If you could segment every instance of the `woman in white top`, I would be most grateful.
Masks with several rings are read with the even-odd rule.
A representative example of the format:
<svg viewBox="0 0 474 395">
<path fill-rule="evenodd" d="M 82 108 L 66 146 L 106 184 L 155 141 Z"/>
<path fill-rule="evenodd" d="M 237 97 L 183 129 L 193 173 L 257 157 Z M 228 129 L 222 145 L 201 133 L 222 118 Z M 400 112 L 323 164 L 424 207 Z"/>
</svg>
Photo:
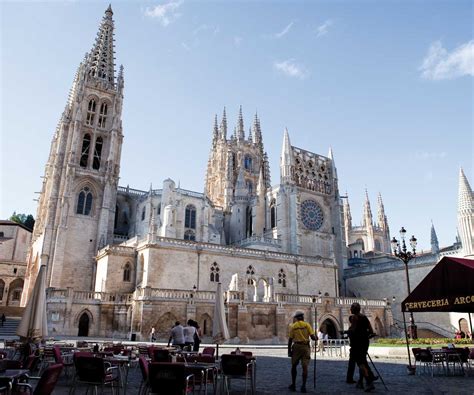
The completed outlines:
<svg viewBox="0 0 474 395">
<path fill-rule="evenodd" d="M 192 325 L 192 320 L 188 320 L 186 325 L 183 329 L 184 336 L 185 346 L 187 349 L 192 350 L 194 343 L 194 336 L 196 332 L 196 328 Z"/>
</svg>

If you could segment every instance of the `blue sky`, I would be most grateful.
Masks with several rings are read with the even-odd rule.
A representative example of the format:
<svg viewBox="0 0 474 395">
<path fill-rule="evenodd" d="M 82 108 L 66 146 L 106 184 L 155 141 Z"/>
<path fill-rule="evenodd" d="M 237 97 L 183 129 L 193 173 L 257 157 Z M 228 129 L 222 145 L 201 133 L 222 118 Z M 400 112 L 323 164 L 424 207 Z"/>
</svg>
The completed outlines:
<svg viewBox="0 0 474 395">
<path fill-rule="evenodd" d="M 199 191 L 203 189 L 214 115 L 226 107 L 231 131 L 236 122 L 239 105 L 243 105 L 244 119 L 247 130 L 256 110 L 260 116 L 265 147 L 271 162 L 272 185 L 279 182 L 279 158 L 284 127 L 288 127 L 292 144 L 323 155 L 332 147 L 338 171 L 340 191 L 348 193 L 354 224 L 360 224 L 364 197 L 367 188 L 375 217 L 378 192 L 382 194 L 392 234 L 396 236 L 401 225 L 417 236 L 421 249 L 429 248 L 432 219 L 442 246 L 453 242 L 456 232 L 457 181 L 461 165 L 473 185 L 473 62 L 472 3 L 468 1 L 449 1 L 205 2 L 177 1 L 165 2 L 113 2 L 117 63 L 125 66 L 124 138 L 120 184 L 147 190 L 152 182 L 157 189 L 168 176 L 184 188 Z M 75 71 L 84 54 L 91 48 L 107 2 L 53 2 L 1 2 L 1 179 L 0 218 L 9 217 L 13 211 L 36 214 L 35 192 L 39 191 L 52 136 L 64 106 Z"/>
</svg>

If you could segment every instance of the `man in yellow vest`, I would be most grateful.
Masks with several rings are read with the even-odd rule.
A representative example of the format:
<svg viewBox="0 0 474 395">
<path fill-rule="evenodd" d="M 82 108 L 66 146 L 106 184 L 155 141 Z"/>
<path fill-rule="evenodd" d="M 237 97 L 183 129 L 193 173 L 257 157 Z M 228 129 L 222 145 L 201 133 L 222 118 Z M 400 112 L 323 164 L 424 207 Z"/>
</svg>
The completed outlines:
<svg viewBox="0 0 474 395">
<path fill-rule="evenodd" d="M 311 351 L 310 344 L 310 338 L 316 340 L 313 329 L 310 324 L 304 321 L 304 313 L 301 311 L 297 311 L 294 316 L 295 320 L 296 320 L 290 327 L 288 346 L 288 355 L 291 359 L 292 365 L 291 369 L 292 383 L 288 388 L 292 391 L 296 391 L 296 386 L 297 366 L 301 359 L 302 371 L 302 381 L 301 392 L 306 394 L 306 384 L 308 373 L 308 367 L 310 360 L 310 355 Z"/>
</svg>

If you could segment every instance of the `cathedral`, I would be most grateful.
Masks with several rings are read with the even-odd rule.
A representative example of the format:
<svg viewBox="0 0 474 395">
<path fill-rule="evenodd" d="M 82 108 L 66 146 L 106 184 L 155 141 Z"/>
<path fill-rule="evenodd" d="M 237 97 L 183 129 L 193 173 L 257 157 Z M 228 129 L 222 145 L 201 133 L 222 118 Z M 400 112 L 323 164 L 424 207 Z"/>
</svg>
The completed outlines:
<svg viewBox="0 0 474 395">
<path fill-rule="evenodd" d="M 390 253 L 390 234 L 382 200 L 379 194 L 377 220 L 373 219 L 368 195 L 365 202 L 362 226 L 353 226 L 347 196 L 340 196 L 335 160 L 331 149 L 326 156 L 293 146 L 288 131 L 284 130 L 280 162 L 280 175 L 276 184 L 271 184 L 268 155 L 265 151 L 259 116 L 255 115 L 246 133 L 242 108 L 231 134 L 225 109 L 219 121 L 217 115 L 209 137 L 210 145 L 204 192 L 187 191 L 170 179 L 164 180 L 160 189 L 139 190 L 119 185 L 123 137 L 122 108 L 124 89 L 124 67 L 115 70 L 113 10 L 108 6 L 94 44 L 77 69 L 67 103 L 54 134 L 44 176 L 28 260 L 22 304 L 26 303 L 41 265 L 47 268 L 48 327 L 51 335 L 114 336 L 147 339 L 152 326 L 164 338 L 174 321 L 192 318 L 198 321 L 205 335 L 210 335 L 217 283 L 222 283 L 225 294 L 227 320 L 231 336 L 241 342 L 282 342 L 295 309 L 302 310 L 332 337 L 338 337 L 347 326 L 348 308 L 355 299 L 339 295 L 349 258 Z M 390 303 L 382 299 L 360 299 L 361 304 L 378 333 L 388 335 L 392 323 Z"/>
</svg>

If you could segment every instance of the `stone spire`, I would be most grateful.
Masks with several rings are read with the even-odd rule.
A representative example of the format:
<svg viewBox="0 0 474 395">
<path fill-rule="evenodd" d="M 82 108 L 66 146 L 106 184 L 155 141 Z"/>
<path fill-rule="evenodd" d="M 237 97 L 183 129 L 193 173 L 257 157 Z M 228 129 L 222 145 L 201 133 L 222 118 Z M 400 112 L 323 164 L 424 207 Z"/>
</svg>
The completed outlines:
<svg viewBox="0 0 474 395">
<path fill-rule="evenodd" d="M 474 255 L 474 198 L 472 190 L 462 168 L 461 167 L 459 175 L 458 204 L 458 212 L 457 214 L 459 235 L 461 240 L 464 256 L 470 256 Z"/>
<path fill-rule="evenodd" d="M 291 173 L 293 165 L 292 149 L 291 146 L 288 130 L 289 129 L 285 128 L 282 147 L 281 155 L 280 160 L 281 182 L 284 183 L 289 183 L 291 180 Z"/>
<path fill-rule="evenodd" d="M 346 245 L 350 245 L 350 240 L 349 236 L 352 229 L 352 220 L 350 206 L 347 191 L 346 194 L 346 199 L 344 199 L 343 207 L 343 211 L 344 229 L 345 233 Z"/>
<path fill-rule="evenodd" d="M 366 198 L 364 205 L 364 211 L 363 226 L 366 227 L 372 227 L 373 223 L 373 220 L 371 208 L 367 189 L 365 190 Z"/>
<path fill-rule="evenodd" d="M 249 127 L 248 140 L 249 142 L 253 142 L 252 129 L 253 128 Z"/>
<path fill-rule="evenodd" d="M 259 145 L 263 151 L 263 143 L 261 131 L 260 122 L 260 121 L 256 112 L 255 115 L 254 120 L 252 128 L 253 134 L 253 140 L 254 144 Z"/>
<path fill-rule="evenodd" d="M 264 181 L 263 165 L 260 169 L 260 170 L 257 187 L 256 193 L 257 191 L 257 196 L 262 197 L 265 195 L 266 190 L 265 179 Z"/>
<path fill-rule="evenodd" d="M 434 226 L 433 222 L 432 221 L 431 232 L 431 252 L 434 254 L 438 254 L 439 252 L 439 245 L 437 235 Z"/>
<path fill-rule="evenodd" d="M 220 138 L 225 141 L 227 138 L 227 120 L 226 113 L 226 109 L 224 106 L 223 113 L 223 114 L 220 126 Z"/>
<path fill-rule="evenodd" d="M 242 111 L 242 106 L 240 106 L 239 111 L 238 121 L 237 125 L 236 136 L 238 140 L 244 140 L 245 138 L 244 125 Z"/>
<path fill-rule="evenodd" d="M 388 227 L 387 218 L 385 214 L 384 207 L 381 194 L 379 192 L 378 197 L 378 201 L 377 220 L 377 224 L 380 228 L 385 229 Z"/>
<path fill-rule="evenodd" d="M 114 23 L 112 18 L 113 12 L 109 4 L 102 21 L 95 42 L 89 54 L 87 61 L 87 67 L 89 76 L 100 81 L 106 85 L 114 85 L 115 80 L 114 57 Z"/>
<path fill-rule="evenodd" d="M 213 147 L 216 143 L 218 138 L 219 132 L 217 116 L 217 114 L 215 114 L 213 130 Z"/>
</svg>

